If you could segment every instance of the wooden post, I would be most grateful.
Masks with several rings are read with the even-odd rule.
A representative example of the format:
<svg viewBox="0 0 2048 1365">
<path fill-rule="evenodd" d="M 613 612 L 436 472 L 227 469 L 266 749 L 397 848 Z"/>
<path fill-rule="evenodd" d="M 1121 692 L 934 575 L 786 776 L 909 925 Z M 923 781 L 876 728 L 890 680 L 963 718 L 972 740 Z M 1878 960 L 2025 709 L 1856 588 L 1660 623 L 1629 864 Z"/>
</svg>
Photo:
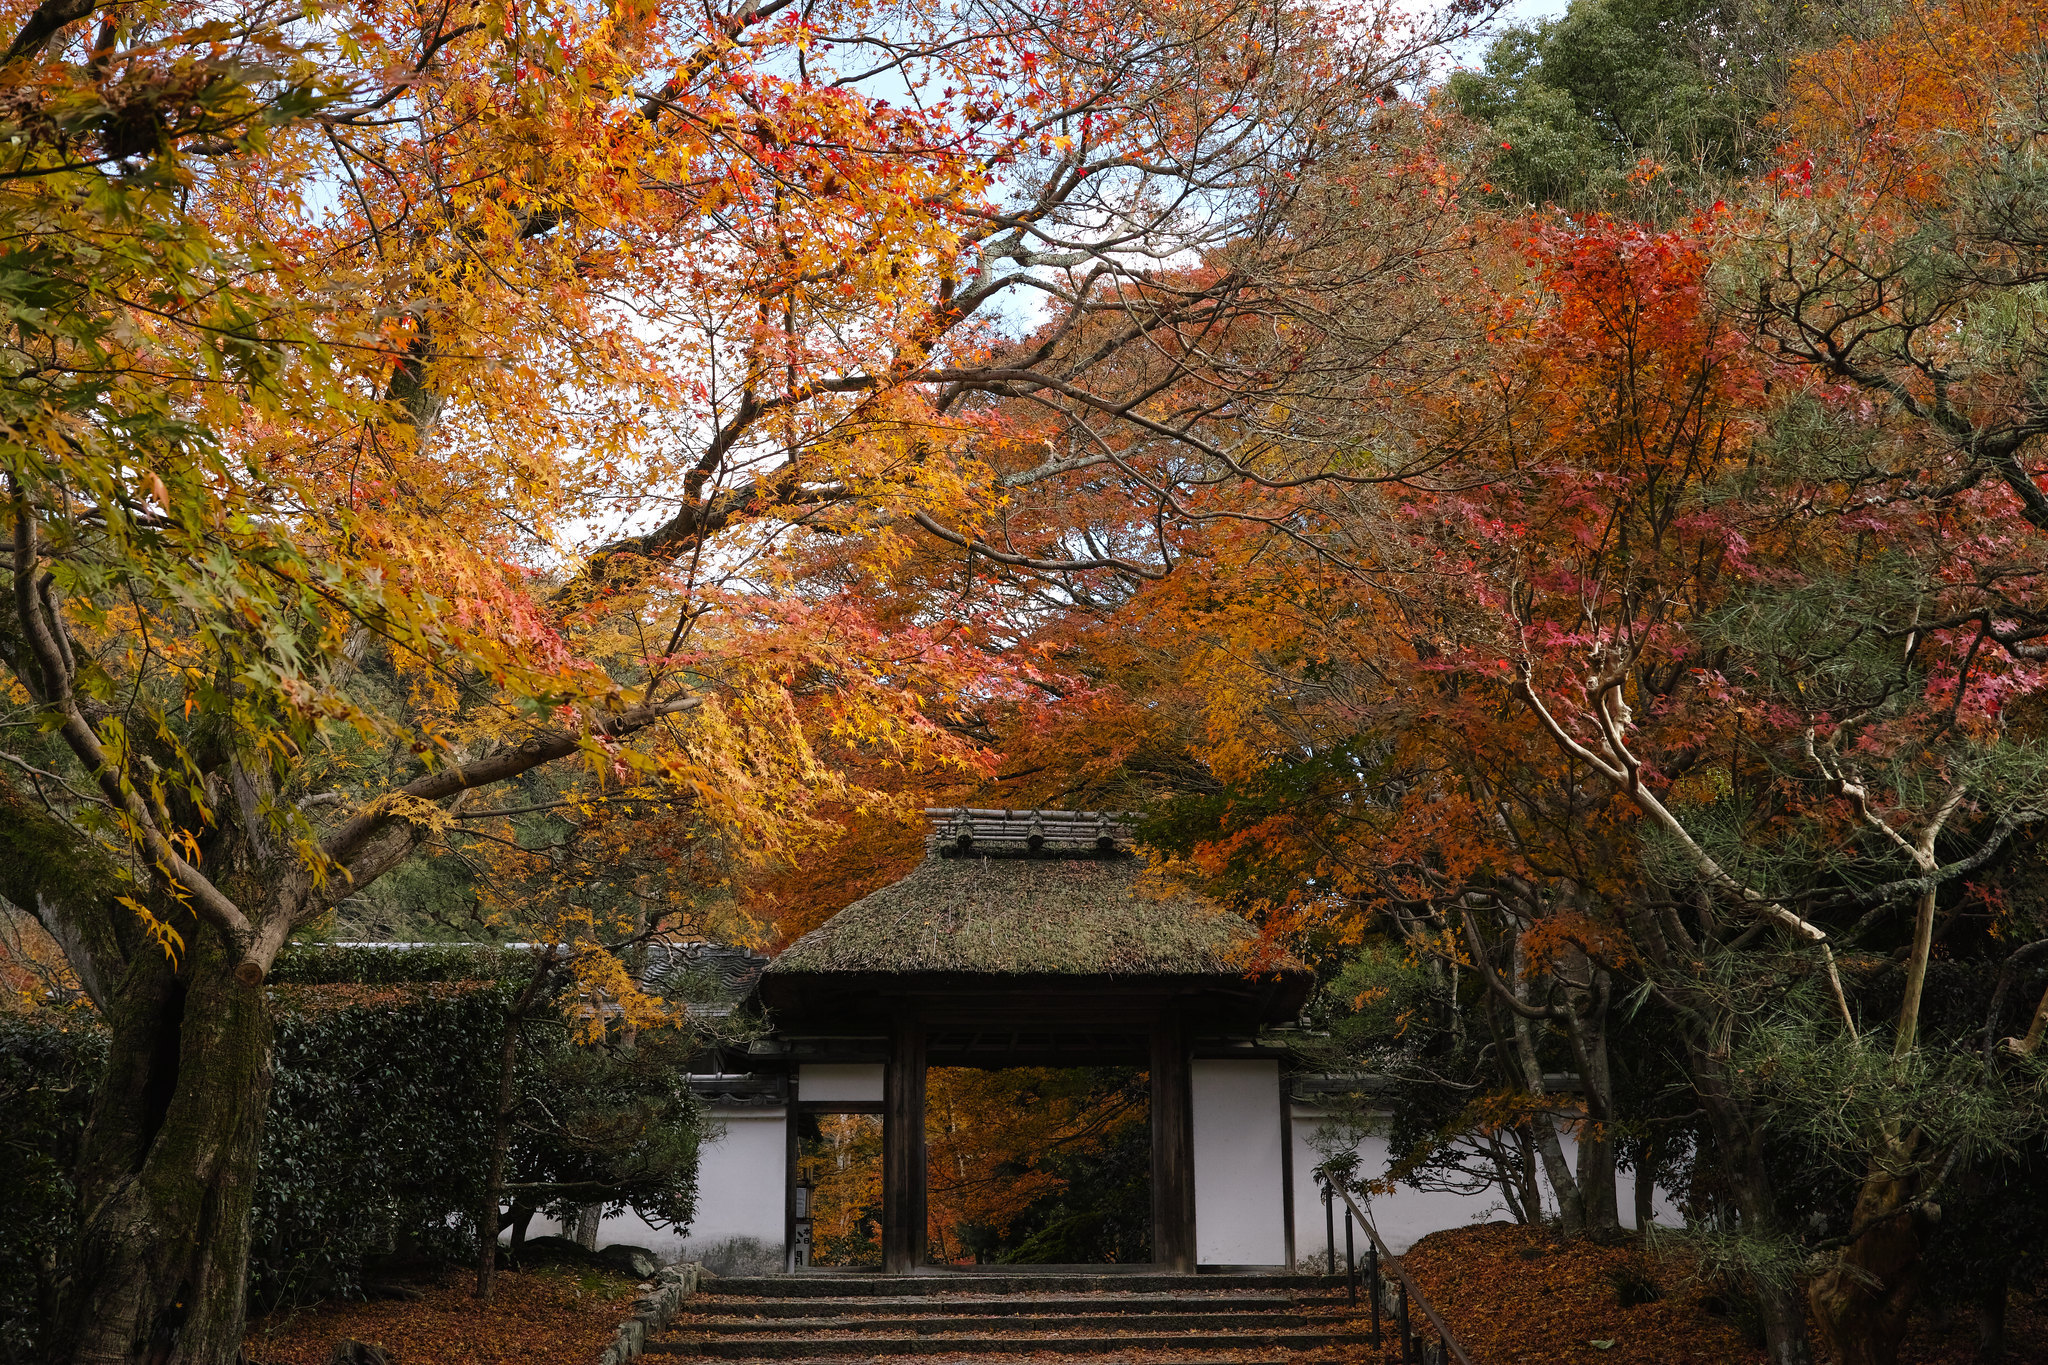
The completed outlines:
<svg viewBox="0 0 2048 1365">
<path fill-rule="evenodd" d="M 1190 1067 L 1185 1032 L 1178 1011 L 1170 1008 L 1152 1031 L 1150 1068 L 1153 1208 L 1153 1263 L 1178 1273 L 1192 1273 L 1195 1268 L 1195 1214 Z"/>
<path fill-rule="evenodd" d="M 1334 1196 L 1332 1186 L 1325 1182 L 1322 1192 L 1322 1198 L 1325 1206 L 1327 1258 L 1326 1273 L 1334 1277 L 1336 1268 L 1334 1224 Z"/>
<path fill-rule="evenodd" d="M 1377 1349 L 1382 1345 L 1381 1312 L 1382 1284 L 1379 1267 L 1377 1244 L 1372 1242 L 1367 1249 L 1367 1280 L 1371 1311 L 1371 1345 Z"/>
<path fill-rule="evenodd" d="M 1358 1285 L 1357 1266 L 1354 1247 L 1354 1239 L 1353 1216 L 1347 1207 L 1345 1226 L 1346 1269 L 1349 1306 L 1355 1308 L 1357 1303 Z"/>
<path fill-rule="evenodd" d="M 884 1273 L 911 1274 L 923 1260 L 927 1235 L 925 1145 L 926 1050 L 923 1023 L 908 1011 L 898 1014 L 892 1032 L 890 1056 L 885 1072 L 883 1128 L 883 1206 L 882 1233 Z"/>
<path fill-rule="evenodd" d="M 1281 1131 L 1282 1201 L 1285 1262 L 1291 1271 L 1297 1266 L 1297 1239 L 1295 1197 L 1295 1173 L 1293 1157 L 1294 1142 L 1290 1077 L 1286 1065 L 1277 1067 L 1279 1108 Z"/>
</svg>

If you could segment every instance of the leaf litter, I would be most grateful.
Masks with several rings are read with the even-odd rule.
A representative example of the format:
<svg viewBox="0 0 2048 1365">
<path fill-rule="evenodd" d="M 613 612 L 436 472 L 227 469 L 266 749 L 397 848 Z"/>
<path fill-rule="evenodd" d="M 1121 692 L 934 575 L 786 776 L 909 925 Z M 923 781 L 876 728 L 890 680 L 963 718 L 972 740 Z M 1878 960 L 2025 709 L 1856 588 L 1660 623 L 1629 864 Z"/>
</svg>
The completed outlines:
<svg viewBox="0 0 2048 1365">
<path fill-rule="evenodd" d="M 251 1322 L 244 1349 L 250 1365 L 327 1365 L 336 1342 L 352 1339 L 379 1346 L 398 1365 L 594 1365 L 631 1310 L 640 1282 L 598 1271 L 547 1268 L 527 1271 L 500 1270 L 494 1280 L 494 1301 L 486 1306 L 471 1296 L 472 1279 L 461 1271 L 409 1285 L 420 1293 L 418 1300 L 336 1301 L 275 1313 Z"/>
<path fill-rule="evenodd" d="M 1492 1223 L 1428 1234 L 1405 1255 L 1404 1263 L 1478 1365 L 1764 1365 L 1762 1345 L 1746 1335 L 1726 1294 L 1693 1278 L 1694 1262 L 1675 1237 L 1649 1251 L 1634 1242 L 1609 1248 L 1582 1239 L 1560 1240 L 1546 1230 L 1508 1223 Z M 1968 1304 L 1957 1305 L 1945 1327 L 1936 1327 L 1929 1300 L 1913 1315 L 1899 1365 L 1969 1365 L 1976 1357 L 1975 1328 Z M 2005 1365 L 2048 1365 L 2048 1311 L 2016 1291 L 2007 1312 Z M 1646 1275 L 1660 1297 L 1623 1306 L 1627 1287 L 1640 1287 Z"/>
</svg>

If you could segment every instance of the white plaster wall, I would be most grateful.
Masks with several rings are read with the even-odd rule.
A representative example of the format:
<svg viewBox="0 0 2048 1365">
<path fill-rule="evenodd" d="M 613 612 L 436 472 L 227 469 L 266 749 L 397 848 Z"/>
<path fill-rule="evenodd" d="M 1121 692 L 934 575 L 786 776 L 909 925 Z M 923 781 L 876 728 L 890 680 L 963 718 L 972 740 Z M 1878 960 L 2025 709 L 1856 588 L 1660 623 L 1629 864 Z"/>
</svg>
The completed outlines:
<svg viewBox="0 0 2048 1365">
<path fill-rule="evenodd" d="M 1217 1265 L 1277 1265 L 1285 1263 L 1283 1142 L 1278 1064 L 1275 1060 L 1197 1060 L 1191 1063 L 1196 1258 L 1199 1263 Z"/>
<path fill-rule="evenodd" d="M 620 1243 L 647 1247 L 667 1262 L 735 1238 L 753 1238 L 779 1255 L 784 1245 L 787 1172 L 787 1117 L 784 1108 L 714 1107 L 709 1114 L 710 1126 L 700 1152 L 696 1213 L 686 1232 L 654 1228 L 630 1210 L 606 1217 L 599 1230 L 599 1247 Z M 561 1225 L 537 1219 L 534 1232 L 562 1232 Z"/>
<path fill-rule="evenodd" d="M 787 1187 L 787 1117 L 784 1108 L 714 1108 L 713 1137 L 701 1147 L 696 1214 L 687 1233 L 692 1244 L 706 1245 L 735 1237 L 751 1237 L 778 1249 L 784 1242 Z"/>
<path fill-rule="evenodd" d="M 802 1065 L 798 1069 L 796 1098 L 804 1102 L 881 1102 L 884 1097 L 884 1069 L 881 1063 L 871 1064 L 824 1064 Z"/>
<path fill-rule="evenodd" d="M 1401 1185 L 1392 1196 L 1374 1196 L 1366 1207 L 1392 1251 L 1401 1253 L 1427 1233 L 1481 1222 L 1510 1220 L 1512 1216 L 1495 1191 L 1473 1195 L 1417 1190 Z M 1323 1157 L 1311 1143 L 1325 1121 L 1321 1111 L 1295 1104 L 1291 1109 L 1297 1261 L 1305 1262 L 1327 1255 L 1328 1243 L 1324 1211 L 1312 1173 Z M 1373 1179 L 1383 1175 L 1389 1163 L 1388 1142 L 1384 1134 L 1373 1134 L 1358 1144 L 1361 1174 Z M 1620 1172 L 1616 1181 L 1622 1222 L 1634 1226 L 1634 1185 L 1632 1173 Z M 1660 1189 L 1655 1196 L 1652 1213 L 1658 1222 L 1676 1225 L 1682 1220 L 1668 1195 Z M 1335 1210 L 1335 1240 L 1340 1263 L 1343 1255 L 1343 1207 L 1340 1201 Z M 1539 1166 L 1539 1180 L 1550 1214 L 1556 1210 L 1554 1193 Z M 1575 1159 L 1575 1144 L 1568 1133 L 1560 1136 L 1568 1162 Z M 1361 1230 L 1356 1237 L 1360 1255 L 1367 1240 Z"/>
</svg>

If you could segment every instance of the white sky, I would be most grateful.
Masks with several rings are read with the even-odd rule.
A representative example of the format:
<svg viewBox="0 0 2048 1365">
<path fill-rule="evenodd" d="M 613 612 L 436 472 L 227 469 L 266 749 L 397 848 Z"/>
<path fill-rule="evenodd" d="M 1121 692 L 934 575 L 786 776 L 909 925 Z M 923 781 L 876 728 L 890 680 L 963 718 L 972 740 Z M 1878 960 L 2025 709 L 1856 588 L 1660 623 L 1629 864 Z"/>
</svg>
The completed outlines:
<svg viewBox="0 0 2048 1365">
<path fill-rule="evenodd" d="M 1531 25 L 1542 20 L 1561 17 L 1567 8 L 1568 0 L 1516 0 L 1506 7 L 1485 36 L 1470 43 L 1467 50 L 1457 54 L 1459 64 L 1475 68 L 1482 63 L 1486 47 L 1490 44 L 1492 37 L 1502 29 L 1518 25 Z"/>
</svg>

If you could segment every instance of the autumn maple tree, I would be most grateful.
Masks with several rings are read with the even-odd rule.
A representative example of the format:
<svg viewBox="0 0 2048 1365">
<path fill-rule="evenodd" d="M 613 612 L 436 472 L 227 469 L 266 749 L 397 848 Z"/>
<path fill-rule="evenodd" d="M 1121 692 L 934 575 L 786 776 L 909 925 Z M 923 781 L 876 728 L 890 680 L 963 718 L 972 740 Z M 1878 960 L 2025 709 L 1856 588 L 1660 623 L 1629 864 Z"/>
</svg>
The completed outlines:
<svg viewBox="0 0 2048 1365">
<path fill-rule="evenodd" d="M 941 1263 L 985 1261 L 1060 1263 L 1140 1259 L 1135 1253 L 1149 1247 L 1149 1188 L 1143 1170 L 1113 1169 L 1114 1157 L 1146 1149 L 1149 1111 L 1142 1073 L 1112 1068 L 939 1068 L 932 1072 L 926 1115 L 930 1254 Z M 1076 1191 L 1076 1167 L 1107 1165 L 1113 1189 L 1100 1180 Z M 1115 1207 L 1117 1195 L 1138 1194 L 1139 1211 Z M 1034 1226 L 1019 1226 L 1035 1213 Z"/>
</svg>

